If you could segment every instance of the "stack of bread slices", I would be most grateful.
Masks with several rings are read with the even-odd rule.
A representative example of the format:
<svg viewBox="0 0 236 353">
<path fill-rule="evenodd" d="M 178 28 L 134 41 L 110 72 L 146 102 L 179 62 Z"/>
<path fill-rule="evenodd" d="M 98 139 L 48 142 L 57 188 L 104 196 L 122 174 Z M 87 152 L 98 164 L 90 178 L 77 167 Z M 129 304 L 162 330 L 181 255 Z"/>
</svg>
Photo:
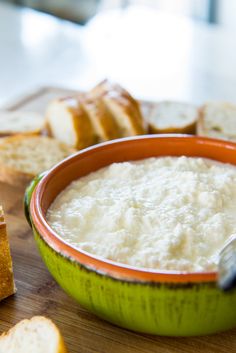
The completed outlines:
<svg viewBox="0 0 236 353">
<path fill-rule="evenodd" d="M 143 118 L 139 104 L 127 91 L 117 84 L 105 80 L 87 93 L 79 93 L 71 97 L 57 99 L 51 102 L 47 108 L 45 117 L 36 113 L 19 111 L 15 112 L 0 112 L 0 157 L 0 181 L 12 184 L 25 186 L 33 177 L 41 172 L 49 169 L 54 165 L 72 153 L 76 151 L 100 142 L 128 136 L 144 134 L 147 132 L 147 126 Z"/>
<path fill-rule="evenodd" d="M 45 116 L 36 113 L 24 112 L 0 112 L 0 152 L 0 181 L 17 184 L 21 184 L 25 186 L 28 181 L 41 172 L 49 169 L 58 162 L 72 153 L 100 142 L 131 136 L 153 133 L 159 134 L 168 133 L 194 134 L 236 141 L 236 106 L 230 103 L 214 102 L 206 103 L 200 108 L 188 103 L 172 101 L 162 101 L 151 104 L 140 104 L 121 86 L 108 80 L 104 80 L 88 92 L 75 94 L 74 96 L 55 99 L 47 106 Z"/>
<path fill-rule="evenodd" d="M 77 149 L 81 149 L 99 142 L 110 140 L 123 137 L 145 134 L 147 130 L 145 122 L 143 118 L 139 104 L 127 91 L 117 84 L 105 80 L 99 84 L 89 92 L 72 97 L 54 100 L 49 106 L 46 112 L 46 118 L 49 131 L 52 136 L 62 142 L 71 145 Z"/>
<path fill-rule="evenodd" d="M 190 103 L 175 101 L 163 101 L 152 103 L 139 104 L 121 85 L 105 80 L 86 93 L 55 100 L 50 103 L 46 111 L 46 117 L 47 125 L 50 135 L 62 142 L 70 145 L 77 149 L 81 149 L 99 142 L 125 137 L 146 134 L 146 133 L 165 134 L 173 133 L 184 134 L 194 134 L 236 141 L 236 107 L 233 103 L 217 102 L 208 102 L 202 106 L 198 107 Z"/>
<path fill-rule="evenodd" d="M 25 187 L 30 180 L 35 176 L 40 173 L 51 168 L 54 165 L 75 151 L 72 147 L 62 143 L 53 138 L 45 136 L 46 128 L 46 121 L 44 116 L 34 112 L 27 112 L 19 111 L 15 112 L 7 111 L 1 111 L 0 116 L 0 181 L 19 186 Z"/>
</svg>

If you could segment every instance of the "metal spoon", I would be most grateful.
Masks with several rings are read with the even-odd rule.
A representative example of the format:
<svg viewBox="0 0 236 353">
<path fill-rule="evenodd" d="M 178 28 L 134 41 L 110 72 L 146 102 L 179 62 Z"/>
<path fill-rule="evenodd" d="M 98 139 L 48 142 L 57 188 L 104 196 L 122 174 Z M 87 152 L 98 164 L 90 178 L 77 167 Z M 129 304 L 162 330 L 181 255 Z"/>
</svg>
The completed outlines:
<svg viewBox="0 0 236 353">
<path fill-rule="evenodd" d="M 228 291 L 233 289 L 236 288 L 236 234 L 233 234 L 229 239 L 220 253 L 220 258 L 218 268 L 218 284 L 221 289 L 225 291 Z"/>
</svg>

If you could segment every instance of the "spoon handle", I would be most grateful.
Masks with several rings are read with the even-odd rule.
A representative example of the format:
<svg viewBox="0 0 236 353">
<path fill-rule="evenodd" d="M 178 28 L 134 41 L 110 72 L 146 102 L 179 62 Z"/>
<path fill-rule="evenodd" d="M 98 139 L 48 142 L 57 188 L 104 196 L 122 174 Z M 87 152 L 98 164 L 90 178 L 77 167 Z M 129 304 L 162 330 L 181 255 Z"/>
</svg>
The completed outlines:
<svg viewBox="0 0 236 353">
<path fill-rule="evenodd" d="M 236 288 L 236 234 L 233 234 L 220 253 L 220 256 L 218 268 L 218 284 L 221 289 L 225 291 L 231 290 L 235 288 Z"/>
</svg>

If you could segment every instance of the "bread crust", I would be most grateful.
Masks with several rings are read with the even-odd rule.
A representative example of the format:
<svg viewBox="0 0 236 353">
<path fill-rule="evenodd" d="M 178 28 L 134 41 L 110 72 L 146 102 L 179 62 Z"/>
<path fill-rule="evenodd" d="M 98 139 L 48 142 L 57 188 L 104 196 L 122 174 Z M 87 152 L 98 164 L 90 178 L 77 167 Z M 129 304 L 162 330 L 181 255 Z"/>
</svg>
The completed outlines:
<svg viewBox="0 0 236 353">
<path fill-rule="evenodd" d="M 89 117 L 86 111 L 82 106 L 81 101 L 83 99 L 83 95 L 82 94 L 75 96 L 71 97 L 67 97 L 52 101 L 47 110 L 46 115 L 46 125 L 50 136 L 57 138 L 58 136 L 57 127 L 53 126 L 52 119 L 56 118 L 56 112 L 54 111 L 55 107 L 63 112 L 69 116 L 69 124 L 72 124 L 72 128 L 75 136 L 75 141 L 71 141 L 70 145 L 79 150 L 85 148 L 97 142 L 97 137 Z M 52 113 L 54 115 L 52 118 Z"/>
<path fill-rule="evenodd" d="M 129 126 L 129 133 L 125 136 L 139 135 L 147 133 L 147 127 L 142 115 L 139 103 L 123 88 L 119 85 L 108 81 L 109 80 L 104 80 L 91 90 L 91 96 L 92 96 L 98 99 L 102 99 L 109 108 L 110 103 L 116 105 L 121 109 L 126 116 L 127 122 Z M 119 120 L 113 112 L 113 115 L 119 126 L 120 125 Z M 120 126 L 121 130 L 123 128 Z"/>
<path fill-rule="evenodd" d="M 75 129 L 77 139 L 76 143 L 74 147 L 79 150 L 87 147 L 97 142 L 97 139 L 96 134 L 93 127 L 88 115 L 86 111 L 81 103 L 82 96 L 80 95 L 74 98 L 76 102 L 76 108 L 69 105 L 68 106 L 68 111 L 72 114 L 74 118 L 73 119 L 74 131 Z M 65 102 L 66 104 L 66 99 Z"/>
<path fill-rule="evenodd" d="M 160 102 L 152 105 L 152 106 L 149 110 L 149 117 L 147 117 L 149 128 L 149 133 L 154 134 L 165 134 L 169 133 L 180 134 L 196 134 L 196 130 L 198 117 L 198 109 L 193 105 L 188 104 L 183 102 L 169 101 L 162 101 Z M 171 107 L 173 111 L 176 109 L 175 105 L 179 105 L 186 106 L 186 109 L 190 107 L 194 109 L 195 114 L 194 116 L 190 115 L 191 119 L 187 122 L 183 121 L 182 126 L 178 123 L 173 122 L 169 122 L 168 126 L 164 127 L 159 127 L 158 121 L 155 121 L 155 114 L 164 114 L 160 116 L 163 120 L 169 116 L 174 113 L 165 110 Z M 185 114 L 189 117 L 189 112 L 185 112 Z M 161 112 L 164 108 L 166 113 Z M 183 115 L 181 111 L 180 116 Z"/>
<path fill-rule="evenodd" d="M 111 103 L 116 104 L 122 109 L 124 113 L 127 117 L 129 121 L 130 127 L 129 135 L 132 136 L 145 134 L 146 133 L 146 129 L 144 126 L 144 121 L 143 121 L 141 116 L 141 112 L 138 105 L 137 104 L 133 104 L 129 99 L 129 98 L 123 95 L 117 96 L 116 98 L 112 97 L 111 97 L 109 93 L 108 95 L 103 97 L 103 100 L 106 102 L 110 101 Z"/>
<path fill-rule="evenodd" d="M 192 123 L 182 128 L 172 127 L 170 127 L 166 129 L 160 129 L 156 128 L 156 126 L 151 123 L 149 123 L 149 132 L 152 134 L 164 134 L 168 133 L 185 134 L 195 134 L 196 132 L 197 121 Z"/>
<path fill-rule="evenodd" d="M 17 132 L 5 131 L 4 133 L 0 132 L 0 138 L 8 137 L 13 136 L 24 136 L 37 135 L 41 135 L 43 130 L 45 129 L 45 125 L 43 129 L 38 129 L 30 131 L 22 132 Z"/>
<path fill-rule="evenodd" d="M 196 128 L 196 134 L 198 135 L 205 136 L 207 134 L 205 130 L 204 129 L 204 115 L 205 105 L 204 105 L 200 107 L 199 106 L 198 112 L 198 116 Z"/>
<path fill-rule="evenodd" d="M 89 116 L 98 137 L 100 141 L 105 141 L 114 139 L 122 137 L 119 130 L 119 127 L 111 114 L 107 109 L 103 101 L 100 97 L 94 97 L 88 94 L 87 97 L 80 101 L 82 105 L 87 112 Z"/>
<path fill-rule="evenodd" d="M 12 262 L 10 253 L 10 249 L 8 239 L 5 220 L 4 221 L 4 216 L 3 211 L 1 205 L 0 207 L 0 280 L 0 300 L 2 300 L 11 295 L 15 293 L 16 289 L 15 287 L 13 275 Z"/>
</svg>

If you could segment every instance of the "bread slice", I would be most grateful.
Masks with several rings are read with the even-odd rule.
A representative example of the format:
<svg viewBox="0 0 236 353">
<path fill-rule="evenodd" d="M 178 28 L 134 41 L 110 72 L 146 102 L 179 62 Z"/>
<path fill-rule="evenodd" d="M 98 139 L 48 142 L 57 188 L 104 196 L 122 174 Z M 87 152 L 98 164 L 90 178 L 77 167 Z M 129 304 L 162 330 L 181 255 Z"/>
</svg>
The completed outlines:
<svg viewBox="0 0 236 353">
<path fill-rule="evenodd" d="M 49 169 L 76 150 L 52 138 L 44 136 L 14 136 L 3 139 L 5 140 L 0 145 L 0 181 L 19 186 L 24 186 L 36 175 Z"/>
<path fill-rule="evenodd" d="M 0 137 L 5 136 L 19 134 L 40 134 L 45 127 L 45 118 L 41 115 L 37 113 L 33 112 L 15 111 L 0 111 Z"/>
<path fill-rule="evenodd" d="M 105 141 L 114 139 L 122 137 L 119 127 L 116 121 L 111 113 L 107 108 L 103 101 L 100 97 L 95 97 L 89 94 L 80 101 L 89 116 L 92 123 L 94 129 L 100 141 Z"/>
<path fill-rule="evenodd" d="M 123 88 L 119 85 L 105 80 L 96 86 L 89 94 L 93 97 L 102 100 L 106 107 L 113 117 L 119 127 L 119 133 L 122 137 L 146 134 L 146 128 L 145 124 L 140 108 L 139 103 Z"/>
<path fill-rule="evenodd" d="M 200 135 L 229 140 L 236 141 L 236 105 L 231 103 L 223 102 L 208 102 L 199 109 L 199 117 L 197 125 L 197 134 Z"/>
<path fill-rule="evenodd" d="M 8 331 L 0 336 L 0 353 L 68 353 L 62 336 L 59 330 L 55 324 L 49 319 L 42 316 L 36 316 L 28 320 L 26 319 L 21 321 Z"/>
<path fill-rule="evenodd" d="M 186 103 L 171 101 L 162 101 L 154 106 L 149 116 L 146 117 L 147 121 L 149 125 L 149 129 L 151 133 L 179 133 L 194 134 L 196 131 L 196 124 L 198 116 L 198 110 L 194 105 Z"/>
<path fill-rule="evenodd" d="M 13 275 L 12 262 L 10 253 L 10 249 L 8 239 L 6 228 L 6 224 L 4 219 L 4 215 L 2 206 L 0 206 L 0 300 L 1 300 L 15 293 L 15 288 Z"/>
<path fill-rule="evenodd" d="M 82 149 L 93 144 L 97 142 L 97 138 L 93 127 L 87 112 L 82 106 L 79 101 L 78 97 L 70 97 L 66 98 L 55 100 L 50 103 L 46 112 L 47 125 L 49 129 L 51 135 L 58 140 L 62 142 L 72 146 L 77 149 Z"/>
</svg>

